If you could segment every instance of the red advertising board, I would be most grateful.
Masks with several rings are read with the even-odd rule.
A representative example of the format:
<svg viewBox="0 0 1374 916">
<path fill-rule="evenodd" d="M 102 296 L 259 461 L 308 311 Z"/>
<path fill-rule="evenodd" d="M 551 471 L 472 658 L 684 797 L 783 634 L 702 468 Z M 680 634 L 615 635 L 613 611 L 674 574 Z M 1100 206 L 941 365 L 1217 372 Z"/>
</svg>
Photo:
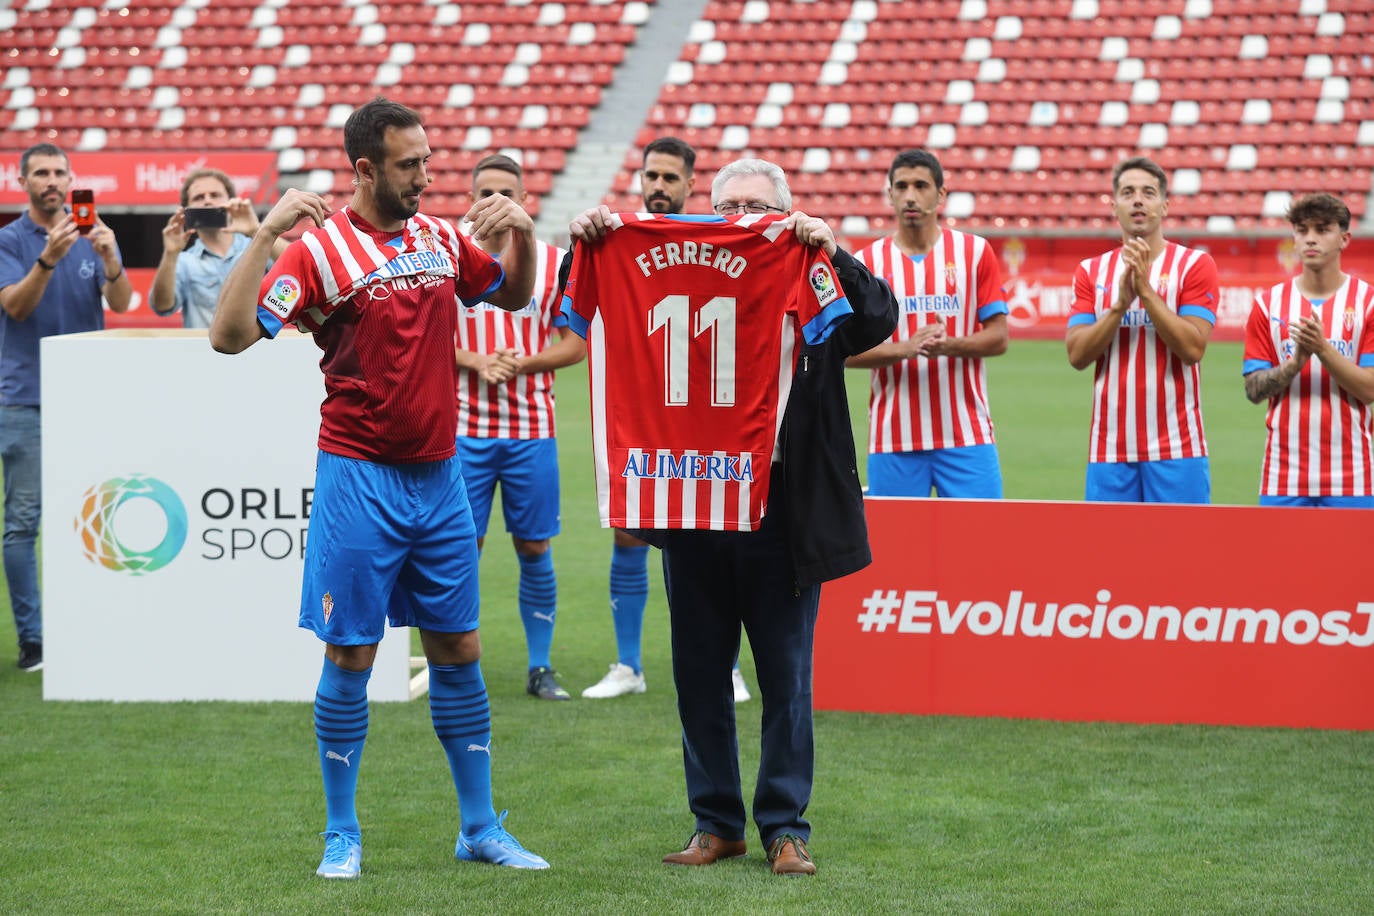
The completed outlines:
<svg viewBox="0 0 1374 916">
<path fill-rule="evenodd" d="M 148 304 L 148 297 L 156 271 L 152 268 L 128 268 L 127 272 L 134 290 L 129 310 L 124 314 L 115 313 L 106 308 L 105 313 L 105 323 L 107 328 L 178 328 L 183 326 L 183 320 L 180 313 L 164 316 L 156 315 Z"/>
<path fill-rule="evenodd" d="M 1097 721 L 1374 729 L 1374 581 L 1367 555 L 1374 540 L 1374 511 L 1355 510 L 923 499 L 868 499 L 866 503 L 875 561 L 868 569 L 824 586 L 815 641 L 814 701 L 817 709 Z"/>
<path fill-rule="evenodd" d="M 210 167 L 220 169 L 232 178 L 237 193 L 258 204 L 275 202 L 278 178 L 275 152 L 149 152 L 129 153 L 68 151 L 74 179 L 73 187 L 94 189 L 97 211 L 102 205 L 119 207 L 154 206 L 170 210 L 178 202 L 181 185 L 187 173 L 197 168 Z M 16 154 L 0 163 L 0 207 L 17 210 L 28 207 L 29 201 L 18 175 L 18 158 Z"/>
</svg>

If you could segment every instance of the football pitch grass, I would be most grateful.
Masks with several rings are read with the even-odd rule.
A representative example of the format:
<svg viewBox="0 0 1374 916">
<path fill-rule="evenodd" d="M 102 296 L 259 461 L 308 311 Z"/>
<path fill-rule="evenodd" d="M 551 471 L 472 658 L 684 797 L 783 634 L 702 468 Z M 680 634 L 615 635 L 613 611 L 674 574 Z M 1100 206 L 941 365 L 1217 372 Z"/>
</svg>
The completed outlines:
<svg viewBox="0 0 1374 916">
<path fill-rule="evenodd" d="M 585 371 L 576 366 L 559 380 L 564 529 L 553 547 L 559 578 L 559 621 L 552 658 L 574 700 L 544 703 L 524 695 L 524 640 L 515 608 L 516 564 L 499 522 L 492 527 L 482 567 L 484 670 L 492 702 L 495 799 L 513 833 L 554 867 L 534 874 L 453 861 L 457 803 L 445 760 L 432 732 L 426 702 L 374 704 L 358 794 L 364 837 L 363 878 L 356 882 L 325 882 L 312 876 L 322 850 L 323 803 L 308 703 L 45 703 L 40 675 L 16 670 L 7 597 L 0 625 L 0 913 L 447 913 L 453 912 L 662 913 L 885 912 L 1004 913 L 1353 913 L 1374 911 L 1374 737 L 1371 733 L 819 713 L 812 849 L 820 872 L 814 879 L 774 879 L 751 827 L 748 857 L 700 870 L 668 868 L 658 859 L 683 844 L 693 827 L 685 801 L 661 577 L 653 557 L 644 653 L 648 693 L 601 702 L 578 698 L 615 657 L 606 586 L 611 535 L 596 526 L 587 435 Z M 1081 497 L 1091 375 L 1069 370 L 1059 342 L 1018 342 L 988 368 L 1008 497 L 1074 499 Z M 1239 344 L 1215 344 L 1205 360 L 1204 400 L 1216 502 L 1253 504 L 1264 413 L 1241 394 Z M 757 763 L 759 700 L 738 707 L 746 799 Z M 1236 549 L 1289 557 L 1297 576 L 1307 564 L 1276 525 Z M 989 563 L 1018 539 L 1048 534 L 1008 531 L 989 543 Z M 857 426 L 862 436 L 865 378 L 851 372 Z M 281 596 L 282 613 L 295 615 L 296 594 Z M 909 673 L 891 671 L 892 690 L 902 690 Z M 156 657 L 130 657 L 129 666 L 157 666 Z M 242 658 L 243 678 L 255 677 L 255 659 Z M 184 650 L 214 655 L 210 644 Z"/>
</svg>

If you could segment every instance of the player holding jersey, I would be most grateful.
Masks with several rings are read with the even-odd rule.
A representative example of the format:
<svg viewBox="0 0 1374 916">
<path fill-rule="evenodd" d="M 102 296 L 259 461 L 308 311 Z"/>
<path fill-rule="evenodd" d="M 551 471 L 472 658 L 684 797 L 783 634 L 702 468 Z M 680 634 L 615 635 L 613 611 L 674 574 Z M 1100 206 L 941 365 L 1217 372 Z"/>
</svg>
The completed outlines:
<svg viewBox="0 0 1374 916">
<path fill-rule="evenodd" d="M 356 783 L 368 726 L 367 682 L 385 625 L 418 627 L 429 668 L 431 714 L 435 731 L 447 755 L 460 803 L 461 827 L 455 857 L 522 868 L 546 869 L 549 863 L 524 849 L 505 829 L 491 801 L 490 710 L 479 663 L 477 551 L 475 532 L 454 444 L 456 434 L 454 345 L 458 300 L 470 306 L 485 301 L 513 311 L 528 304 L 534 273 L 533 222 L 515 202 L 498 194 L 480 201 L 467 213 L 475 240 L 506 233 L 511 241 L 497 262 L 445 221 L 418 214 L 431 153 L 419 115 L 380 97 L 356 109 L 344 125 L 344 143 L 357 188 L 348 207 L 331 214 L 320 195 L 290 189 L 264 218 L 249 247 L 225 281 L 209 332 L 216 351 L 236 354 L 291 323 L 315 336 L 326 386 L 300 606 L 300 623 L 325 642 L 325 658 L 315 701 L 315 726 L 326 801 L 325 853 L 316 874 L 326 878 L 358 878 L 362 838 L 355 807 Z M 274 241 L 304 218 L 315 224 L 263 276 Z"/>
<path fill-rule="evenodd" d="M 1088 501 L 1209 503 L 1210 477 L 1202 418 L 1199 365 L 1216 319 L 1219 292 L 1216 265 L 1209 254 L 1164 240 L 1162 223 L 1168 208 L 1168 179 L 1162 168 L 1147 158 L 1137 157 L 1120 162 L 1113 171 L 1113 212 L 1123 232 L 1123 246 L 1080 263 L 1074 275 L 1075 299 L 1065 336 L 1069 362 L 1077 370 L 1095 364 L 1093 410 L 1085 494 Z"/>
<path fill-rule="evenodd" d="M 500 484 L 504 519 L 519 562 L 518 606 L 528 645 L 527 694 L 549 700 L 569 700 L 569 693 L 560 686 L 550 660 L 557 605 L 557 587 L 550 540 L 560 531 L 560 498 L 553 387 L 555 370 L 580 361 L 586 355 L 582 339 L 568 330 L 560 309 L 558 268 L 565 251 L 536 240 L 535 292 L 526 306 L 514 312 L 482 302 L 476 309 L 460 309 L 456 353 L 458 368 L 458 452 L 477 530 L 479 552 L 483 548 L 495 490 Z M 483 158 L 473 170 L 472 203 L 493 195 L 507 196 L 523 207 L 526 197 L 521 166 L 508 156 L 499 153 Z M 490 254 L 497 255 L 509 244 L 505 233 L 487 235 L 477 243 Z"/>
<path fill-rule="evenodd" d="M 947 196 L 939 158 L 924 149 L 900 152 L 889 167 L 887 193 L 895 215 L 898 232 L 856 253 L 856 258 L 891 286 L 899 306 L 899 321 L 892 339 L 847 361 L 850 367 L 871 368 L 867 492 L 874 496 L 929 496 L 933 490 L 942 497 L 1002 498 L 1002 479 L 988 403 L 984 358 L 1004 354 L 1008 345 L 1007 308 L 997 256 L 985 239 L 940 226 L 939 213 Z"/>
<path fill-rule="evenodd" d="M 1296 200 L 1288 212 L 1302 273 L 1258 294 L 1247 323 L 1243 368 L 1246 396 L 1254 403 L 1268 399 L 1266 442 L 1260 484 L 1260 505 L 1374 507 L 1370 405 L 1374 398 L 1374 287 L 1342 271 L 1341 256 L 1350 241 L 1350 210 L 1331 194 L 1317 193 Z"/>
</svg>

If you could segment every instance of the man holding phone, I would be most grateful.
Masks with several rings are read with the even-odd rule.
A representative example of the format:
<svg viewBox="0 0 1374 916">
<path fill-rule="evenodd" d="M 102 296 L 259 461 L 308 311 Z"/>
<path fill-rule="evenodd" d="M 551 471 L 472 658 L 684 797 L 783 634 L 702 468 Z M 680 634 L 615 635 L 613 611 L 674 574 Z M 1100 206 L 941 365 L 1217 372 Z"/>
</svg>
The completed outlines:
<svg viewBox="0 0 1374 916">
<path fill-rule="evenodd" d="M 73 181 L 68 157 L 60 147 L 44 142 L 22 152 L 18 176 L 29 198 L 29 207 L 17 219 L 0 229 L 0 459 L 3 463 L 4 501 L 3 561 L 19 644 L 18 668 L 29 672 L 42 668 L 42 625 L 36 547 L 41 512 L 40 341 L 46 336 L 104 329 L 103 297 L 115 313 L 127 312 L 133 294 L 112 230 L 96 217 L 91 197 L 84 202 L 91 225 L 85 232 L 65 205 Z"/>
<path fill-rule="evenodd" d="M 167 315 L 181 309 L 185 328 L 208 328 L 225 278 L 246 249 L 259 224 L 257 215 L 246 198 L 236 197 L 233 182 L 227 174 L 217 169 L 201 168 L 188 173 L 182 184 L 179 206 L 162 231 L 164 249 L 150 291 L 150 306 L 156 314 Z M 287 241 L 279 239 L 272 250 L 274 259 L 286 247 Z"/>
</svg>

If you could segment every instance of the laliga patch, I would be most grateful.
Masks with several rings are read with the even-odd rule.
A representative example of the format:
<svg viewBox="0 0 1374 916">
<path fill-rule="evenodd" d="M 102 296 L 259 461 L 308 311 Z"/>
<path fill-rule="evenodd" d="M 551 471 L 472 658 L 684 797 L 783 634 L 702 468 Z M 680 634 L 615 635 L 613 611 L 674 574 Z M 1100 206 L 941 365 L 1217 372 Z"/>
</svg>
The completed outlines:
<svg viewBox="0 0 1374 916">
<path fill-rule="evenodd" d="M 818 303 L 823 307 L 838 298 L 838 289 L 833 275 L 830 269 L 823 263 L 816 263 L 810 273 L 810 282 L 815 292 Z"/>
<path fill-rule="evenodd" d="M 281 275 L 276 279 L 268 292 L 263 296 L 261 304 L 272 311 L 284 320 L 291 314 L 295 302 L 299 299 L 301 290 L 299 281 L 292 275 Z"/>
</svg>

